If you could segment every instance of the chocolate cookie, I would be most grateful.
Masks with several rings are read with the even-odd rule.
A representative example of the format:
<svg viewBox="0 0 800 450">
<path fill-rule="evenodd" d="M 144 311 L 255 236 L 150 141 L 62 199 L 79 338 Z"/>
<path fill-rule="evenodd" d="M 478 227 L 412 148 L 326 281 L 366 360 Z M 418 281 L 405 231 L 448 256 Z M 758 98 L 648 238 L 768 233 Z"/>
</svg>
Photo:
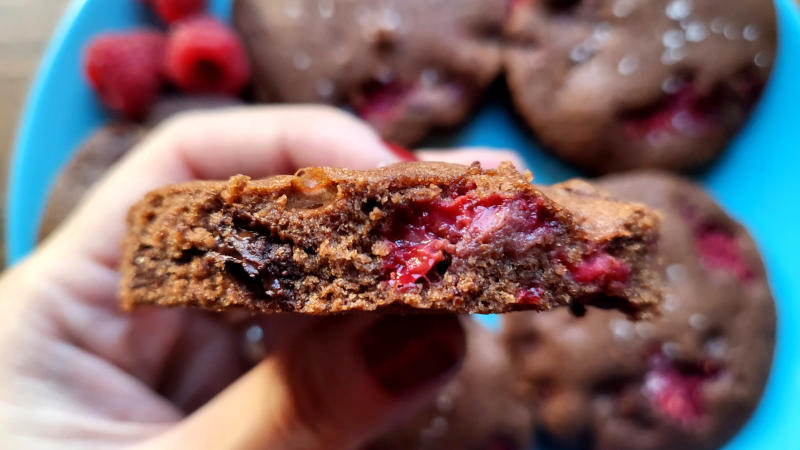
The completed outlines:
<svg viewBox="0 0 800 450">
<path fill-rule="evenodd" d="M 255 91 L 258 101 L 313 102 L 350 105 L 356 113 L 374 126 L 388 140 L 407 145 L 419 140 L 433 127 L 454 125 L 464 119 L 482 91 L 497 75 L 501 67 L 500 35 L 508 0 L 236 0 L 234 4 L 234 24 L 241 35 L 253 62 Z"/>
<path fill-rule="evenodd" d="M 691 169 L 707 163 L 716 156 L 745 121 L 768 77 L 776 51 L 776 20 L 772 0 L 655 0 L 651 1 L 633 0 L 514 0 L 505 30 L 509 46 L 505 54 L 507 77 L 515 105 L 542 143 L 558 155 L 588 171 L 601 173 L 636 168 Z"/>
<path fill-rule="evenodd" d="M 661 249 L 667 280 L 661 318 L 634 323 L 613 312 L 592 310 L 580 319 L 562 310 L 543 315 L 522 313 L 505 316 L 504 332 L 517 372 L 528 381 L 527 392 L 541 427 L 559 442 L 581 448 L 606 449 L 716 449 L 736 433 L 756 407 L 769 374 L 776 328 L 775 309 L 758 251 L 745 229 L 733 220 L 701 189 L 683 180 L 660 173 L 640 173 L 607 178 L 598 183 L 620 198 L 641 201 L 663 212 Z"/>
<path fill-rule="evenodd" d="M 531 413 L 515 391 L 516 387 L 508 355 L 497 337 L 472 319 L 464 317 L 463 321 L 467 335 L 467 354 L 461 371 L 454 380 L 444 387 L 433 403 L 423 408 L 420 413 L 367 446 L 365 450 L 453 450 L 525 450 L 532 447 Z"/>
<path fill-rule="evenodd" d="M 40 242 L 48 235 L 66 218 L 94 183 L 98 181 L 111 166 L 117 161 L 145 135 L 145 128 L 129 123 L 118 123 L 101 128 L 82 143 L 73 157 L 56 180 L 47 203 L 40 230 L 39 237 Z"/>
<path fill-rule="evenodd" d="M 331 168 L 305 168 L 293 176 L 285 175 L 255 181 L 241 175 L 226 181 L 197 181 L 155 190 L 131 209 L 122 260 L 122 300 L 124 305 L 196 306 L 214 310 L 243 309 L 256 312 L 301 312 L 311 314 L 328 314 L 354 310 L 411 309 L 465 313 L 492 313 L 523 309 L 543 310 L 570 303 L 595 305 L 623 310 L 633 316 L 647 315 L 660 301 L 660 282 L 650 251 L 658 239 L 658 216 L 641 205 L 610 200 L 584 182 L 575 181 L 549 188 L 532 186 L 530 173 L 520 174 L 507 162 L 496 170 L 483 170 L 476 162 L 472 166 L 418 162 L 398 164 L 366 171 Z"/>
</svg>

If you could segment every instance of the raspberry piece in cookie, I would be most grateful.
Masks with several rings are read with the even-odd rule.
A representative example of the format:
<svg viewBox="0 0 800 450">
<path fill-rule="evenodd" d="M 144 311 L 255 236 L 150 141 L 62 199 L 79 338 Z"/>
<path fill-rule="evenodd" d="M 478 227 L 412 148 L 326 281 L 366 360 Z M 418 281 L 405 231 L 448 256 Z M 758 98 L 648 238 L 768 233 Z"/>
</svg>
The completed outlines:
<svg viewBox="0 0 800 450">
<path fill-rule="evenodd" d="M 148 304 L 273 312 L 291 311 L 315 314 L 395 308 L 466 313 L 491 313 L 527 309 L 543 310 L 571 303 L 617 308 L 632 316 L 648 316 L 660 301 L 660 281 L 651 256 L 658 234 L 658 215 L 640 205 L 613 201 L 579 180 L 548 188 L 530 185 L 530 175 L 520 174 L 507 162 L 497 170 L 482 170 L 478 164 L 470 166 L 419 162 L 403 163 L 369 171 L 323 168 L 306 168 L 294 175 L 254 181 L 240 175 L 226 182 L 196 182 L 155 191 L 132 209 L 123 265 L 123 301 L 127 307 Z"/>
<path fill-rule="evenodd" d="M 686 426 L 697 426 L 707 412 L 707 407 L 703 394 L 705 383 L 713 380 L 715 376 L 719 374 L 719 368 L 714 364 L 706 361 L 701 364 L 679 364 L 662 354 L 651 357 L 651 368 L 644 376 L 644 393 L 649 398 L 655 409 L 669 418 Z"/>
<path fill-rule="evenodd" d="M 755 273 L 744 260 L 742 256 L 738 240 L 735 236 L 721 229 L 708 228 L 703 230 L 697 231 L 695 238 L 695 243 L 696 249 L 705 267 L 712 269 L 716 269 L 727 270 L 733 273 L 742 281 L 747 281 L 755 277 Z"/>
<path fill-rule="evenodd" d="M 711 96 L 700 96 L 694 90 L 691 84 L 684 84 L 678 91 L 662 98 L 658 104 L 648 110 L 631 113 L 622 118 L 624 130 L 630 138 L 635 140 L 646 139 L 654 141 L 666 138 L 670 135 L 678 134 L 701 135 L 708 133 L 716 126 L 721 124 L 718 110 L 719 102 Z"/>
</svg>

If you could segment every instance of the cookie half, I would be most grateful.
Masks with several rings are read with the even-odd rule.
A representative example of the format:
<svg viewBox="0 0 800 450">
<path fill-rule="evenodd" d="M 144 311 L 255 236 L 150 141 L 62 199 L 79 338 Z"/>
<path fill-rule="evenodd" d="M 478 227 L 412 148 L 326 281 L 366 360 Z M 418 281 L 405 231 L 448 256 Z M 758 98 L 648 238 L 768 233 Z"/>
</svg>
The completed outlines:
<svg viewBox="0 0 800 450">
<path fill-rule="evenodd" d="M 576 181 L 544 189 L 530 184 L 531 173 L 521 174 L 507 162 L 496 170 L 484 170 L 476 163 L 471 166 L 416 162 L 363 171 L 331 168 L 305 168 L 294 174 L 253 181 L 241 175 L 222 182 L 197 181 L 153 191 L 131 209 L 122 265 L 122 300 L 126 307 L 150 304 L 173 306 L 197 306 L 213 310 L 242 309 L 258 312 L 296 312 L 326 314 L 355 310 L 404 309 L 466 313 L 493 313 L 524 309 L 544 310 L 559 305 L 595 305 L 623 310 L 633 316 L 647 316 L 660 301 L 660 286 L 652 251 L 658 238 L 658 215 L 641 205 L 611 200 L 584 182 Z"/>
</svg>

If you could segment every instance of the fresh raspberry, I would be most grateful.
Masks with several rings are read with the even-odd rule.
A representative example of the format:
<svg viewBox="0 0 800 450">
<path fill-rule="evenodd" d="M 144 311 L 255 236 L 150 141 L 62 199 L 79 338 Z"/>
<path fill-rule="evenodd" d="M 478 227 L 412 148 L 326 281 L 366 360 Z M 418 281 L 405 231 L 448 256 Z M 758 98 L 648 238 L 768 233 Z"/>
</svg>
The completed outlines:
<svg viewBox="0 0 800 450">
<path fill-rule="evenodd" d="M 250 68 L 242 43 L 234 31 L 226 25 L 211 17 L 203 16 L 189 19 L 179 23 L 172 29 L 167 46 L 166 65 L 168 77 L 182 90 L 193 93 L 215 93 L 231 95 L 238 95 L 249 80 Z"/>
<path fill-rule="evenodd" d="M 385 263 L 385 267 L 391 271 L 390 278 L 390 285 L 402 288 L 414 284 L 419 278 L 427 278 L 427 274 L 440 262 L 444 260 L 444 241 L 440 239 L 433 239 L 417 244 L 403 242 L 399 245 L 395 244 L 395 250 L 392 252 L 390 260 Z"/>
<path fill-rule="evenodd" d="M 97 37 L 88 46 L 85 53 L 85 73 L 91 86 L 95 89 L 103 104 L 113 111 L 117 112 L 131 119 L 138 119 L 143 115 L 157 98 L 162 85 L 162 65 L 165 46 L 165 38 L 161 33 L 147 30 L 121 34 L 108 34 Z"/>
<path fill-rule="evenodd" d="M 206 7 L 206 0 L 146 0 L 152 5 L 159 17 L 167 23 L 172 24 L 178 21 L 200 13 L 204 11 Z"/>
</svg>

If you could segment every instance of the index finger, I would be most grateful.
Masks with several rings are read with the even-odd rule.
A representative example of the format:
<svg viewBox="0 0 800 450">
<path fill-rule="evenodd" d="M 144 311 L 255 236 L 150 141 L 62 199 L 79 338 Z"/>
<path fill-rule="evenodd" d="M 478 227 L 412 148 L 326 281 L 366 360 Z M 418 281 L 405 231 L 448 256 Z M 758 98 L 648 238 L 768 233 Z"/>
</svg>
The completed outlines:
<svg viewBox="0 0 800 450">
<path fill-rule="evenodd" d="M 125 231 L 125 218 L 128 208 L 146 193 L 164 185 L 198 179 L 223 179 L 239 173 L 259 177 L 280 173 L 291 173 L 300 167 L 319 165 L 341 167 L 369 168 L 399 160 L 370 128 L 343 112 L 323 106 L 271 106 L 267 107 L 244 107 L 224 111 L 193 113 L 174 119 L 152 133 L 98 183 L 83 203 L 52 238 L 48 244 L 74 254 L 85 255 L 110 267 L 115 267 L 119 257 L 119 243 Z"/>
</svg>

